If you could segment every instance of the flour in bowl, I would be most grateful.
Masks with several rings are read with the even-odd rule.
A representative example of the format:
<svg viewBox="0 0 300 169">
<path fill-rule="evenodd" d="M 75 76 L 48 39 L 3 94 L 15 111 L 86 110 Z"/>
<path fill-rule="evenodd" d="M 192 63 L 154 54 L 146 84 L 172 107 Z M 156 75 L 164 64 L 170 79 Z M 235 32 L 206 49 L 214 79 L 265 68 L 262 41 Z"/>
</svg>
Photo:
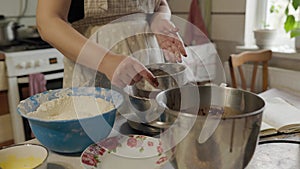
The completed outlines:
<svg viewBox="0 0 300 169">
<path fill-rule="evenodd" d="M 101 98 L 97 98 L 90 96 L 66 96 L 56 99 L 43 103 L 38 107 L 36 111 L 28 113 L 27 115 L 31 117 L 37 118 L 45 120 L 66 120 L 77 119 L 95 116 L 111 110 L 114 109 L 114 105 L 111 103 Z"/>
</svg>

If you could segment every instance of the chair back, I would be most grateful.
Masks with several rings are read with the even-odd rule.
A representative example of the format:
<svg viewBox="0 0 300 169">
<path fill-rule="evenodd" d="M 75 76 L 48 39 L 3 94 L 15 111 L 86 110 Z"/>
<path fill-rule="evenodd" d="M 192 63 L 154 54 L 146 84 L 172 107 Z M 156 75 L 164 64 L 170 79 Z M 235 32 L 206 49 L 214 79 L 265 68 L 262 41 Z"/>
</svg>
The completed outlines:
<svg viewBox="0 0 300 169">
<path fill-rule="evenodd" d="M 272 51 L 270 50 L 264 49 L 266 50 L 250 51 L 246 51 L 239 54 L 232 54 L 229 58 L 229 63 L 230 73 L 232 81 L 232 87 L 236 88 L 240 87 L 245 90 L 248 90 L 244 72 L 243 69 L 243 65 L 247 63 L 252 63 L 253 65 L 252 75 L 251 82 L 250 90 L 251 92 L 255 92 L 256 81 L 256 77 L 258 68 L 258 65 L 261 64 L 262 66 L 262 91 L 263 91 L 267 90 L 268 86 L 268 63 L 269 61 L 272 57 Z M 237 84 L 237 81 L 235 75 L 235 68 L 237 68 L 239 72 L 241 81 L 240 85 Z"/>
</svg>

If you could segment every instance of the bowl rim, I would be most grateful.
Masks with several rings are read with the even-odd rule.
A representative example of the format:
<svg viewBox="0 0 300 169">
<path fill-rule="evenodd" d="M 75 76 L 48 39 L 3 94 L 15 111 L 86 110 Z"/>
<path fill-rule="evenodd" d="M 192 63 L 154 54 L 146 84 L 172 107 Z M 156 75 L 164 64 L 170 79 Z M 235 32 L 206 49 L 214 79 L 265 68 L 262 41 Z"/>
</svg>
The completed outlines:
<svg viewBox="0 0 300 169">
<path fill-rule="evenodd" d="M 206 116 L 200 116 L 197 114 L 192 114 L 183 112 L 179 112 L 175 110 L 168 108 L 166 108 L 164 103 L 161 102 L 161 99 L 165 93 L 170 91 L 179 89 L 183 87 L 188 87 L 207 88 L 222 88 L 225 90 L 233 91 L 242 92 L 247 94 L 256 96 L 263 104 L 261 107 L 254 111 L 241 114 L 228 116 L 224 117 L 222 115 L 221 119 L 236 119 L 243 118 L 251 116 L 255 116 L 260 114 L 262 115 L 265 108 L 266 104 L 263 98 L 259 95 L 249 91 L 241 89 L 229 87 L 224 87 L 211 85 L 205 86 L 195 85 L 189 84 L 191 85 L 186 85 L 181 87 L 177 87 L 165 90 L 161 92 L 156 96 L 156 100 L 159 105 L 167 109 L 169 113 L 173 114 L 174 115 L 180 115 L 186 117 L 205 117 L 206 119 Z M 215 105 L 210 105 L 213 106 Z"/>
<path fill-rule="evenodd" d="M 46 150 L 46 155 L 41 163 L 33 168 L 34 169 L 35 169 L 39 167 L 44 164 L 47 160 L 49 156 L 49 152 L 50 153 L 48 149 L 48 148 L 43 145 L 34 143 L 22 143 L 20 144 L 15 144 L 7 146 L 2 147 L 0 150 L 3 150 L 15 147 L 28 146 L 40 147 L 41 148 L 45 150 Z"/>
<path fill-rule="evenodd" d="M 164 150 L 159 156 L 159 153 L 154 153 L 153 155 L 149 155 L 141 157 L 136 156 L 134 157 L 129 157 L 122 155 L 119 154 L 113 151 L 111 151 L 104 146 L 101 145 L 100 142 L 111 138 L 117 137 L 119 136 L 109 136 L 111 137 L 104 138 L 104 139 L 90 145 L 82 152 L 80 157 L 81 159 L 84 153 L 84 152 L 88 150 L 90 146 L 95 145 L 96 145 L 104 149 L 105 149 L 106 152 L 109 152 L 109 154 L 122 158 L 131 159 L 147 159 L 161 156 L 166 155 Z M 151 139 L 159 142 L 162 140 L 159 138 L 157 138 L 146 135 L 138 134 L 131 134 L 127 135 L 123 135 L 120 137 L 130 137 L 141 136 L 146 138 L 147 139 Z"/>
<path fill-rule="evenodd" d="M 159 76 L 155 75 L 156 78 L 158 78 L 171 76 L 175 76 L 175 75 L 183 73 L 187 68 L 188 67 L 183 64 L 177 63 L 158 63 L 156 64 L 151 64 L 144 66 L 148 69 L 153 67 L 150 66 L 155 66 L 159 65 L 157 66 L 164 65 L 179 65 L 184 69 L 178 72 L 174 73 L 173 73 L 166 75 L 157 75 Z"/>
<path fill-rule="evenodd" d="M 134 157 L 130 157 L 122 155 L 119 154 L 113 151 L 109 154 L 112 154 L 116 156 L 121 158 L 132 159 L 138 159 L 136 160 L 143 159 L 149 159 L 164 155 L 165 154 L 164 152 L 159 155 L 159 153 L 154 153 L 154 154 L 141 157 L 136 156 Z M 141 136 L 146 138 L 147 139 L 151 139 L 153 141 L 157 141 L 158 143 L 162 140 L 159 138 L 157 138 L 145 135 L 139 134 L 129 134 L 131 135 L 127 135 L 126 137 L 130 137 Z M 101 146 L 103 148 L 108 151 L 109 150 L 105 147 Z"/>
<path fill-rule="evenodd" d="M 81 118 L 77 119 L 73 119 L 59 120 L 52 120 L 42 119 L 34 117 L 29 116 L 24 114 L 19 114 L 23 117 L 29 120 L 40 122 L 56 123 L 72 122 L 76 122 L 84 120 L 88 120 L 96 117 L 100 117 L 106 114 L 113 113 L 115 114 L 117 109 L 116 107 L 106 112 L 104 112 L 100 114 L 88 117 Z"/>
<path fill-rule="evenodd" d="M 52 90 L 48 90 L 37 94 L 29 97 L 21 101 L 17 107 L 17 110 L 18 114 L 27 119 L 30 120 L 41 122 L 59 123 L 64 122 L 76 122 L 78 121 L 91 119 L 96 117 L 100 117 L 106 114 L 113 113 L 115 114 L 117 109 L 123 104 L 124 100 L 124 96 L 120 92 L 113 89 L 106 88 L 100 87 L 74 87 L 72 88 L 64 88 Z M 22 104 L 26 104 L 24 102 L 32 100 L 35 100 L 35 98 L 39 98 L 40 95 L 49 94 L 49 92 L 55 92 L 61 90 L 69 90 L 73 91 L 75 89 L 82 89 L 84 88 L 88 88 L 103 89 L 107 91 L 112 91 L 116 93 L 120 96 L 121 96 L 122 101 L 121 99 L 116 105 L 114 103 L 114 108 L 100 114 L 88 117 L 74 119 L 60 120 L 52 120 L 42 119 L 33 117 L 26 115 L 30 112 L 26 113 L 22 112 L 20 107 Z M 98 98 L 100 97 L 96 97 L 94 98 Z M 37 109 L 39 107 L 38 105 Z M 57 99 L 60 97 L 56 98 Z M 54 100 L 56 99 L 51 99 Z"/>
</svg>

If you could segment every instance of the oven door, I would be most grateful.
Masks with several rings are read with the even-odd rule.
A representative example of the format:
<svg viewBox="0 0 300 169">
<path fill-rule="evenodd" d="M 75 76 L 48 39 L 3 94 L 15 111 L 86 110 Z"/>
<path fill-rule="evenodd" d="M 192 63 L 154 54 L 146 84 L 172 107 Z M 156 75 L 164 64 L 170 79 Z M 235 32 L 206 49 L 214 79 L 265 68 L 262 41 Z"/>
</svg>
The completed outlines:
<svg viewBox="0 0 300 169">
<path fill-rule="evenodd" d="M 52 90 L 62 88 L 63 84 L 63 70 L 59 71 L 43 73 L 46 81 L 47 81 L 46 85 L 46 89 L 48 90 Z M 27 76 L 21 76 L 23 77 L 18 77 L 17 80 L 20 100 L 23 100 L 29 97 L 30 97 L 29 90 L 29 77 Z M 24 118 L 22 118 L 23 123 L 25 140 L 29 140 L 33 138 L 34 137 L 31 131 L 28 121 Z"/>
</svg>

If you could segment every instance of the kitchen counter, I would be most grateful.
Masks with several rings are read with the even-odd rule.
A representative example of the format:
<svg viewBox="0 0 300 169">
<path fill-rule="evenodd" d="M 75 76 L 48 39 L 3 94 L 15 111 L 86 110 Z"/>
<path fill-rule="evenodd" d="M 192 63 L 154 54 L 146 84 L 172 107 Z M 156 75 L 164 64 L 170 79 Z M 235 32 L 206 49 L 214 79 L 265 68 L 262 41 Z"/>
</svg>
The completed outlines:
<svg viewBox="0 0 300 169">
<path fill-rule="evenodd" d="M 80 163 L 80 157 L 79 155 L 75 156 L 71 156 L 59 154 L 54 152 L 50 152 L 47 162 L 48 162 L 47 169 L 82 169 L 82 167 Z M 259 169 L 264 168 L 264 163 L 260 163 L 259 166 L 255 163 L 258 161 L 258 154 L 255 153 L 251 160 L 249 164 L 245 169 Z M 272 139 L 278 139 L 283 138 L 292 140 L 296 139 L 300 141 L 300 134 L 294 134 L 290 135 L 284 135 L 279 137 L 277 136 L 272 137 Z M 168 162 L 163 169 L 174 169 L 172 165 Z M 28 141 L 28 143 L 35 143 L 39 144 L 39 142 L 35 139 Z M 287 155 L 292 155 L 287 151 L 286 150 L 286 154 L 282 154 L 282 157 L 287 157 Z M 300 159 L 300 154 L 298 153 L 299 154 L 294 154 L 295 159 Z M 298 160 L 297 164 L 295 161 L 295 164 L 299 165 L 294 167 L 296 168 L 300 168 L 299 164 L 300 164 Z M 266 160 L 265 166 L 266 165 L 267 166 L 271 164 Z M 260 145 L 259 144 L 255 152 L 259 152 L 257 151 L 260 147 Z M 272 168 L 275 169 L 285 169 L 283 168 L 277 167 L 279 168 Z M 264 138 L 264 140 L 268 140 L 268 138 Z M 298 151 L 300 147 L 298 145 Z"/>
<path fill-rule="evenodd" d="M 300 152 L 299 154 L 300 146 L 300 133 L 295 133 L 293 134 L 284 134 L 260 138 L 260 142 L 277 141 L 281 141 L 287 142 L 286 144 L 282 143 L 272 143 L 257 145 L 256 150 L 249 164 L 245 169 L 263 169 L 261 168 L 270 169 L 284 169 L 288 167 L 288 165 L 293 164 L 294 166 L 288 168 L 295 169 L 300 168 Z M 51 151 L 48 160 L 48 169 L 81 169 L 82 167 L 80 163 L 80 154 L 74 155 L 73 156 L 60 154 Z M 296 107 L 300 109 L 300 101 L 299 96 L 294 95 L 275 89 L 271 89 L 259 95 L 265 98 L 272 97 L 277 97 L 279 96 L 285 99 Z M 122 116 L 118 116 L 115 123 L 113 133 L 112 131 L 111 135 L 115 135 L 119 132 L 123 134 L 139 134 L 138 132 L 131 129 L 126 121 Z M 167 163 L 163 169 L 174 169 L 170 163 Z M 34 139 L 32 140 L 26 142 L 28 143 L 35 143 L 39 144 L 38 140 Z M 280 146 L 277 145 L 280 144 Z"/>
<path fill-rule="evenodd" d="M 79 155 L 75 156 L 76 155 L 72 156 L 64 155 L 60 154 L 50 151 L 49 158 L 48 156 L 47 163 L 48 161 L 47 169 L 78 169 L 82 168 L 80 162 L 80 157 Z M 25 143 L 33 143 L 40 144 L 38 140 L 37 139 L 33 139 L 33 140 L 28 141 Z"/>
<path fill-rule="evenodd" d="M 47 161 L 48 163 L 47 169 L 81 169 L 83 168 L 80 163 L 80 154 L 74 155 L 66 155 L 60 154 L 50 151 L 50 153 Z M 258 145 L 252 159 L 249 164 L 245 169 L 260 169 L 264 168 L 263 165 L 267 169 L 269 169 L 269 165 L 271 164 L 270 157 L 266 157 L 270 159 L 261 159 L 258 153 L 259 152 L 261 152 L 268 153 L 268 149 L 261 149 L 263 145 Z M 300 143 L 300 133 L 296 133 L 298 134 L 292 134 L 275 136 L 262 138 L 260 139 L 261 141 L 276 140 L 298 140 Z M 282 160 L 289 161 L 292 159 L 283 159 L 293 155 L 294 159 L 300 160 L 300 153 L 290 154 L 289 150 L 288 150 L 283 149 L 284 153 L 280 154 L 276 154 L 282 156 Z M 123 127 L 128 127 L 124 120 L 120 120 L 118 124 L 124 125 L 122 128 L 124 132 L 127 130 Z M 172 165 L 168 163 L 161 169 L 174 169 Z M 35 143 L 39 144 L 38 140 L 34 139 L 26 142 L 29 143 Z M 297 165 L 299 166 L 295 166 L 295 169 L 300 167 L 300 161 L 292 161 Z M 300 146 L 295 145 L 299 148 L 298 149 L 294 147 L 293 146 L 293 150 L 298 150 L 299 152 Z M 279 166 L 277 167 L 271 169 L 284 169 Z M 269 155 L 274 157 L 274 154 Z M 117 126 L 117 128 L 119 127 L 121 126 Z"/>
<path fill-rule="evenodd" d="M 80 163 L 80 154 L 70 155 L 60 154 L 52 151 L 51 150 L 47 161 L 48 163 L 47 169 L 81 169 L 83 168 Z M 138 134 L 138 132 L 131 129 L 124 118 L 121 118 L 119 117 L 116 122 L 114 127 L 114 131 L 112 131 L 111 135 L 115 135 L 117 131 L 118 131 L 123 134 Z M 37 139 L 33 139 L 26 142 L 27 143 L 33 143 L 40 144 L 38 140 Z M 173 168 L 170 163 L 167 163 L 163 169 L 173 169 Z"/>
</svg>

